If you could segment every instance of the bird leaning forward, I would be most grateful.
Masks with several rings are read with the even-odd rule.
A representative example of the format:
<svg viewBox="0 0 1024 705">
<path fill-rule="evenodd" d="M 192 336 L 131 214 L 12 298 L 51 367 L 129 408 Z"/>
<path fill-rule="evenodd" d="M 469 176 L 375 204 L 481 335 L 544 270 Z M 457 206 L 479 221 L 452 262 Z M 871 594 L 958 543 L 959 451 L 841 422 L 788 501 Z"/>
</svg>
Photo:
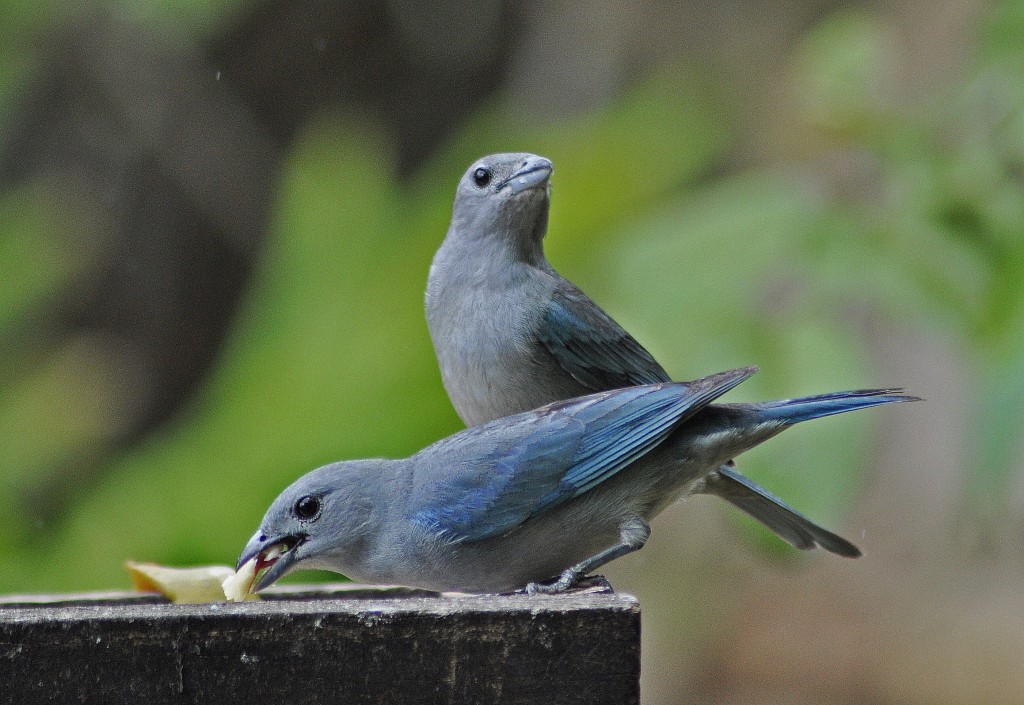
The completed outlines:
<svg viewBox="0 0 1024 705">
<path fill-rule="evenodd" d="M 337 571 L 357 581 L 467 592 L 563 592 L 609 561 L 642 548 L 650 533 L 650 521 L 674 501 L 695 493 L 719 494 L 743 487 L 734 504 L 760 515 L 774 511 L 785 518 L 775 527 L 782 538 L 801 550 L 819 547 L 846 557 L 861 555 L 852 543 L 807 521 L 792 523 L 797 511 L 733 472 L 729 460 L 799 422 L 868 407 L 917 400 L 898 389 L 850 391 L 765 403 L 712 404 L 714 400 L 756 372 L 745 367 L 686 383 L 665 382 L 591 394 L 502 418 L 461 431 L 405 459 L 348 461 L 329 464 L 302 476 L 275 499 L 239 559 L 239 568 L 255 573 L 253 588 L 260 591 L 294 569 L 313 568 Z"/>
</svg>

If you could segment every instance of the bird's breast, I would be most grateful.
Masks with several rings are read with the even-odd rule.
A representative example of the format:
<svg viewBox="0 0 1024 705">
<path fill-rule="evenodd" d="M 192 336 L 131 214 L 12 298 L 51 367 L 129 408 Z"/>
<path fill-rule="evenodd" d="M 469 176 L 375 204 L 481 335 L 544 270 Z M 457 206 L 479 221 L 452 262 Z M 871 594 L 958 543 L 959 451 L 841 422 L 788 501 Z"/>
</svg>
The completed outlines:
<svg viewBox="0 0 1024 705">
<path fill-rule="evenodd" d="M 515 262 L 497 266 L 495 262 L 466 259 L 457 276 L 446 255 L 444 263 L 435 263 L 427 292 L 427 317 L 445 388 L 458 413 L 469 426 L 523 411 L 533 409 L 561 396 L 563 390 L 550 390 L 541 357 L 546 353 L 538 348 L 536 331 L 551 284 L 541 271 Z"/>
</svg>

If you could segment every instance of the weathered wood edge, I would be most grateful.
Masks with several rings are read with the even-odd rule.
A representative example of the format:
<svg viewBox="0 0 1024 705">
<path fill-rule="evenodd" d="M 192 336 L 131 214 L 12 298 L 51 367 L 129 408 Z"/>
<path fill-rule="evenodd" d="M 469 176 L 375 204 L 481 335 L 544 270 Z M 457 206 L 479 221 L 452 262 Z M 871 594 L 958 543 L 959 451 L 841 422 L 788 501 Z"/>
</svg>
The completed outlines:
<svg viewBox="0 0 1024 705">
<path fill-rule="evenodd" d="M 157 592 L 119 591 L 100 591 L 96 592 L 64 593 L 0 594 L 0 610 L 23 607 L 87 606 L 91 605 L 134 604 L 172 604 L 168 598 Z M 378 597 L 437 596 L 441 594 L 433 591 L 397 586 L 385 586 L 363 585 L 346 582 L 342 583 L 296 584 L 273 587 L 261 593 L 262 600 L 286 600 L 323 599 L 334 597 L 357 599 L 363 597 Z"/>
<path fill-rule="evenodd" d="M 561 595 L 473 595 L 453 593 L 440 594 L 394 587 L 382 587 L 347 584 L 289 586 L 269 592 L 264 600 L 241 603 L 172 604 L 156 594 L 122 592 L 51 595 L 15 595 L 0 597 L 0 622 L 25 622 L 55 620 L 157 619 L 196 615 L 235 615 L 340 613 L 392 615 L 415 614 L 439 616 L 461 613 L 562 613 L 576 611 L 612 611 L 640 612 L 639 603 L 634 596 L 606 591 L 583 591 Z"/>
<path fill-rule="evenodd" d="M 4 674 L 0 703 L 102 703 L 112 705 L 147 703 L 250 705 L 255 702 L 302 702 L 311 705 L 336 705 L 340 702 L 399 705 L 536 705 L 539 701 L 571 705 L 635 705 L 639 702 L 640 612 L 638 601 L 629 595 L 588 591 L 558 596 L 411 594 L 409 590 L 347 586 L 289 587 L 279 599 L 240 603 L 171 604 L 153 602 L 155 596 L 135 594 L 20 596 L 38 600 L 34 604 L 12 603 L 0 609 L 0 673 Z"/>
</svg>

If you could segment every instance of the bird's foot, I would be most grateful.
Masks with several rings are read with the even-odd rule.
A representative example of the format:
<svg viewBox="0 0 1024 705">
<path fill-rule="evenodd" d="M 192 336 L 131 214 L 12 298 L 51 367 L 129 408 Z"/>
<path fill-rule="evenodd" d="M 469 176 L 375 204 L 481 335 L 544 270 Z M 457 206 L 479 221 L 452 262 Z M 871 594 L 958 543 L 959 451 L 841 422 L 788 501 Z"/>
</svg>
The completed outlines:
<svg viewBox="0 0 1024 705">
<path fill-rule="evenodd" d="M 576 592 L 587 591 L 601 593 L 614 593 L 612 586 L 604 576 L 598 575 L 581 575 L 573 569 L 568 569 L 555 580 L 547 583 L 533 582 L 529 583 L 523 590 L 527 595 L 540 594 L 551 595 L 569 592 Z"/>
<path fill-rule="evenodd" d="M 545 583 L 535 582 L 528 583 L 525 588 L 525 592 L 530 595 L 539 594 L 551 595 L 564 593 L 575 583 L 579 576 L 575 571 L 569 569 L 562 573 L 560 577 L 553 581 Z"/>
</svg>

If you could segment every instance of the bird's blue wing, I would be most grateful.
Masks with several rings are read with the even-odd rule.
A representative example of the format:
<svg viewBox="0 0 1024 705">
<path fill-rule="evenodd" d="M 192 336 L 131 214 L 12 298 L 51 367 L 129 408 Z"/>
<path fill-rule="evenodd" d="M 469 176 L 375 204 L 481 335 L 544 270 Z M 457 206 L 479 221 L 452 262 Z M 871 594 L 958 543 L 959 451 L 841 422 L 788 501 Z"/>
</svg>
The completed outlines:
<svg viewBox="0 0 1024 705">
<path fill-rule="evenodd" d="M 565 281 L 553 294 L 536 333 L 537 339 L 552 355 L 562 368 L 588 389 L 599 391 L 637 385 L 653 384 L 670 381 L 668 374 L 639 343 L 571 283 Z"/>
<path fill-rule="evenodd" d="M 413 491 L 413 520 L 453 544 L 505 533 L 524 522 L 542 495 L 554 490 L 575 454 L 579 442 L 585 432 L 584 424 L 565 414 L 530 412 L 469 429 L 441 442 L 463 447 L 441 450 L 443 467 L 440 474 L 430 473 L 430 478 Z M 499 427 L 501 421 L 515 422 L 511 428 Z M 439 448 L 437 443 L 427 451 Z"/>
<path fill-rule="evenodd" d="M 471 542 L 505 534 L 535 515 L 543 513 L 599 485 L 662 442 L 678 424 L 753 373 L 753 368 L 723 373 L 690 383 L 670 383 L 628 388 L 553 404 L 542 409 L 477 427 L 445 440 L 459 449 L 474 445 L 472 435 L 483 445 L 491 434 L 500 438 L 499 443 L 487 445 L 482 457 L 473 453 L 450 453 L 447 469 L 413 494 L 417 497 L 414 520 L 452 542 Z"/>
</svg>

